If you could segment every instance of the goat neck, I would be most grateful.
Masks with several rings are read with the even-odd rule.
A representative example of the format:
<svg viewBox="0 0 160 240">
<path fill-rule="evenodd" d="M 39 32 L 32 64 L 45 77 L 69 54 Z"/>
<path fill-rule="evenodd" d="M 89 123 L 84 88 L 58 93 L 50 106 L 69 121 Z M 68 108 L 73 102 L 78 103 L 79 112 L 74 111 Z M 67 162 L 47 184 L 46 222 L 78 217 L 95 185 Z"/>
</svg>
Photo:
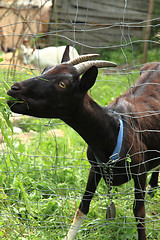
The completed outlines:
<svg viewBox="0 0 160 240">
<path fill-rule="evenodd" d="M 114 148 L 116 144 L 116 141 L 119 129 L 119 121 L 117 115 L 106 108 L 99 105 L 92 99 L 90 95 L 86 94 L 83 100 L 79 101 L 78 106 L 76 105 L 74 110 L 71 115 L 66 118 L 61 119 L 65 122 L 75 130 L 86 142 L 92 150 L 101 161 L 106 162 L 106 161 L 113 152 Z"/>
</svg>

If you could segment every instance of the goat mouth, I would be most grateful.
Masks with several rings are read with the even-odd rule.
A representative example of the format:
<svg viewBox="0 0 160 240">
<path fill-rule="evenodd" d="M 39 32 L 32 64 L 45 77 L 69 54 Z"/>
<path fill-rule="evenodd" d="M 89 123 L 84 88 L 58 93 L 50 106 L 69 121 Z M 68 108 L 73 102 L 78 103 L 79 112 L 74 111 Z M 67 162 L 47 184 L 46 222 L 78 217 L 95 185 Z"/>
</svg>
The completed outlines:
<svg viewBox="0 0 160 240">
<path fill-rule="evenodd" d="M 26 102 L 24 100 L 16 99 L 12 100 L 7 100 L 7 103 L 9 106 L 10 107 L 14 106 L 16 104 L 23 104 Z"/>
<path fill-rule="evenodd" d="M 11 96 L 11 95 L 8 94 L 7 97 L 7 105 L 9 102 L 9 105 L 12 104 L 20 103 L 24 103 L 25 101 L 25 99 L 16 98 Z"/>
<path fill-rule="evenodd" d="M 22 110 L 19 110 L 25 107 L 26 109 L 28 105 L 26 100 L 23 98 L 19 98 L 15 97 L 17 98 L 11 96 L 11 95 L 7 93 L 7 103 L 10 108 L 13 112 L 17 112 L 17 113 Z"/>
</svg>

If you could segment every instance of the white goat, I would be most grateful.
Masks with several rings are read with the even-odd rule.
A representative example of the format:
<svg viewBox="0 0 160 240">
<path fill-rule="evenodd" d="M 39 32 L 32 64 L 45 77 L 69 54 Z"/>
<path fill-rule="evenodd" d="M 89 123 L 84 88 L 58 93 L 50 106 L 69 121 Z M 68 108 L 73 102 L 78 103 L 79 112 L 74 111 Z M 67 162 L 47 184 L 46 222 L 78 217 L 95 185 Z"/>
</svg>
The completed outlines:
<svg viewBox="0 0 160 240">
<path fill-rule="evenodd" d="M 61 63 L 61 62 L 66 46 L 52 47 L 48 47 L 41 49 L 29 48 L 29 49 L 22 45 L 23 57 L 23 62 L 25 65 L 28 64 L 32 64 L 37 67 L 41 69 L 43 69 L 48 66 L 52 66 Z M 69 49 L 70 60 L 71 59 L 73 59 L 79 56 L 78 52 L 77 51 L 74 47 L 70 46 Z"/>
</svg>

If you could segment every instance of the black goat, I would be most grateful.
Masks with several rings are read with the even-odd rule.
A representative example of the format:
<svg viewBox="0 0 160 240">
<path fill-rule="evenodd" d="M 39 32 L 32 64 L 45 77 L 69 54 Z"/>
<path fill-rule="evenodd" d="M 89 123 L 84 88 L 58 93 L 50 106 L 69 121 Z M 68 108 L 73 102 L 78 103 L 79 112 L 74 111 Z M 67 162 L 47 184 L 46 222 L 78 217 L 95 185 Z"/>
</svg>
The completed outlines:
<svg viewBox="0 0 160 240">
<path fill-rule="evenodd" d="M 147 172 L 152 169 L 157 168 L 160 164 L 160 63 L 152 63 L 148 64 L 142 69 L 140 77 L 134 85 L 121 96 L 117 98 L 107 107 L 100 106 L 91 98 L 87 92 L 95 83 L 98 72 L 97 67 L 116 66 L 114 63 L 103 61 L 83 61 L 89 59 L 90 55 L 86 57 L 81 57 L 78 60 L 68 61 L 68 51 L 66 50 L 63 59 L 63 63 L 54 67 L 45 69 L 41 75 L 30 79 L 13 84 L 7 95 L 17 99 L 7 102 L 13 112 L 44 118 L 60 118 L 79 133 L 89 146 L 87 153 L 88 159 L 91 165 L 87 186 L 79 207 L 76 213 L 71 227 L 65 239 L 73 239 L 81 225 L 84 218 L 88 212 L 90 203 L 100 180 L 103 177 L 109 187 L 120 185 L 127 182 L 133 177 L 135 188 L 135 200 L 133 209 L 137 222 L 138 240 L 146 240 L 145 227 L 145 211 L 144 202 L 146 187 L 146 182 Z M 158 171 L 153 173 L 150 182 L 151 188 L 157 187 L 158 183 Z M 107 180 L 108 177 L 113 181 L 109 184 Z M 128 155 L 130 156 L 131 162 L 127 161 Z"/>
</svg>

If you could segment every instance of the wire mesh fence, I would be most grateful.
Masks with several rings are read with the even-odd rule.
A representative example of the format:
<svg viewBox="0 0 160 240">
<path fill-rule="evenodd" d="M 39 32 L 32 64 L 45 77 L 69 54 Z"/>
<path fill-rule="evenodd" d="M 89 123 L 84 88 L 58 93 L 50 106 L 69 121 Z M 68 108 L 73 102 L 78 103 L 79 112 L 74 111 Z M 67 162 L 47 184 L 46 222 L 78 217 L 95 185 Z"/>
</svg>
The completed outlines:
<svg viewBox="0 0 160 240">
<path fill-rule="evenodd" d="M 103 14 L 108 11 L 106 2 L 102 1 L 103 10 L 101 15 L 97 1 L 65 1 L 63 7 L 56 1 L 29 1 L 23 2 L 17 1 L 1 3 L 0 16 L 1 24 L 0 33 L 2 54 L 0 58 L 1 94 L 1 103 L 0 107 L 1 113 L 0 124 L 1 128 L 0 139 L 0 160 L 1 164 L 0 171 L 0 239 L 62 239 L 66 236 L 85 190 L 90 167 L 86 154 L 87 144 L 75 131 L 59 119 L 43 119 L 15 114 L 10 111 L 6 104 L 6 93 L 13 83 L 39 75 L 42 70 L 38 63 L 34 62 L 24 65 L 21 44 L 31 49 L 33 54 L 35 46 L 38 49 L 54 45 L 70 45 L 76 48 L 79 54 L 88 53 L 100 53 L 102 59 L 117 62 L 118 67 L 114 69 L 104 69 L 100 70 L 95 84 L 89 92 L 95 101 L 101 105 L 105 106 L 122 94 L 134 84 L 140 73 L 140 69 L 143 65 L 144 43 L 149 43 L 147 62 L 159 61 L 159 39 L 155 36 L 159 33 L 160 19 L 158 9 L 158 1 L 154 1 L 152 18 L 147 20 L 149 1 L 144 1 L 145 10 L 131 18 L 133 9 L 136 14 L 136 4 L 140 4 L 140 1 L 132 1 L 132 7 L 130 1 L 114 1 L 107 6 L 114 10 L 106 23 L 103 19 Z M 107 186 L 102 179 L 90 204 L 90 210 L 75 239 L 138 239 L 136 221 L 133 213 L 134 195 L 135 188 L 133 180 L 112 189 L 110 198 Z M 147 184 L 145 201 L 146 217 L 146 233 L 147 239 L 160 239 L 160 188 L 156 187 L 149 195 L 149 189 Z M 116 207 L 116 219 L 106 220 L 106 213 L 112 197 Z M 144 40 L 143 31 L 151 26 L 149 38 Z M 147 175 L 147 183 L 149 183 L 153 169 Z M 160 106 L 158 112 L 153 109 L 151 115 L 160 114 Z M 160 126 L 153 130 L 160 134 Z M 160 149 L 155 149 L 159 160 Z M 67 23 L 61 18 L 67 14 Z M 82 17 L 79 11 L 85 6 Z M 121 9 L 121 15 L 117 15 L 117 9 Z M 109 31 L 110 37 L 104 42 Z M 101 17 L 103 22 L 98 22 Z M 93 9 L 93 14 L 89 15 Z"/>
</svg>

